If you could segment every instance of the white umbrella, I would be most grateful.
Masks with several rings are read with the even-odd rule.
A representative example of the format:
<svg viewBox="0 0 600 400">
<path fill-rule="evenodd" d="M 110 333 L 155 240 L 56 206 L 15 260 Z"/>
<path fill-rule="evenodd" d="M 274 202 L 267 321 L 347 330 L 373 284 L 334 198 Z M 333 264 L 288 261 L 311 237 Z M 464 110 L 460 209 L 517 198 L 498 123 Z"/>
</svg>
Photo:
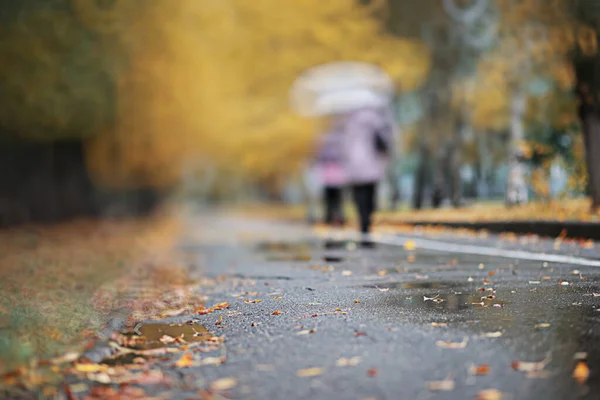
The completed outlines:
<svg viewBox="0 0 600 400">
<path fill-rule="evenodd" d="M 298 77 L 291 89 L 290 98 L 292 108 L 300 115 L 310 117 L 346 112 L 365 107 L 380 107 L 390 103 L 394 93 L 394 84 L 392 80 L 385 72 L 375 65 L 356 62 L 336 62 L 315 67 L 310 69 Z"/>
</svg>

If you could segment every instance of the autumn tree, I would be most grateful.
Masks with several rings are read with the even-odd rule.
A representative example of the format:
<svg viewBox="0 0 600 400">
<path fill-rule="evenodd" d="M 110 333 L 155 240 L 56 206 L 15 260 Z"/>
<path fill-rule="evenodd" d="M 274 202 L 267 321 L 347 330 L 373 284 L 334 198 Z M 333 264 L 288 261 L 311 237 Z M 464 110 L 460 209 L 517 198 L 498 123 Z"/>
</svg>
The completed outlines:
<svg viewBox="0 0 600 400">
<path fill-rule="evenodd" d="M 343 59 L 378 63 L 395 78 L 401 91 L 417 88 L 429 71 L 428 49 L 417 41 L 384 34 L 381 14 L 386 12 L 385 1 L 369 4 L 348 0 L 290 2 L 237 0 L 219 2 L 206 0 L 151 1 L 26 0 L 17 4 L 3 2 L 3 41 L 0 46 L 1 98 L 6 107 L 0 112 L 1 137 L 24 144 L 44 147 L 44 161 L 18 185 L 36 187 L 43 181 L 47 191 L 55 192 L 56 214 L 63 214 L 65 190 L 56 188 L 58 170 L 78 170 L 79 178 L 57 186 L 86 187 L 81 202 L 93 206 L 97 189 L 114 192 L 134 190 L 169 190 L 205 166 L 234 180 L 277 187 L 291 174 L 299 169 L 310 152 L 320 122 L 302 120 L 290 113 L 287 101 L 289 86 L 300 72 L 316 64 Z M 6 198 L 18 205 L 13 183 L 7 184 Z M 71 157 L 56 151 L 67 140 Z M 59 161 L 71 160 L 66 167 L 57 167 Z M 31 193 L 30 199 L 49 198 Z"/>
</svg>

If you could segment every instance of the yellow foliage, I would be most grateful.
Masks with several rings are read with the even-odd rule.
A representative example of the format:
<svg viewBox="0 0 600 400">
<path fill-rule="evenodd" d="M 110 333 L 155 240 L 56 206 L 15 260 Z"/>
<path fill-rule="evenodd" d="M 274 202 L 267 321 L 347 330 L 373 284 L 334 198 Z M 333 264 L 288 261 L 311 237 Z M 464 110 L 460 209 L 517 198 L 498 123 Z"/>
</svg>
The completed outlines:
<svg viewBox="0 0 600 400">
<path fill-rule="evenodd" d="M 571 18 L 565 8 L 568 2 L 561 0 L 549 2 L 534 0 L 524 0 L 517 2 L 496 0 L 495 4 L 500 13 L 500 28 L 497 44 L 491 53 L 481 59 L 476 76 L 471 79 L 476 83 L 476 88 L 467 101 L 472 111 L 475 126 L 481 129 L 490 129 L 508 126 L 509 102 L 515 91 L 522 90 L 533 78 L 542 77 L 551 79 L 559 90 L 568 91 L 575 85 L 575 78 L 570 53 L 577 47 L 585 54 L 594 54 L 598 48 L 596 32 Z M 557 120 L 553 124 L 564 125 L 565 121 L 571 118 L 562 113 L 549 115 Z"/>
<path fill-rule="evenodd" d="M 220 1 L 198 0 L 156 0 L 144 4 L 145 10 L 127 31 L 131 60 L 128 71 L 119 78 L 118 91 L 119 106 L 116 130 L 97 137 L 88 147 L 89 164 L 96 177 L 107 185 L 130 186 L 145 184 L 164 186 L 175 182 L 184 169 L 198 159 L 208 159 L 218 167 L 243 172 L 244 176 L 258 179 L 286 175 L 298 169 L 312 148 L 319 121 L 305 121 L 293 115 L 288 108 L 288 91 L 296 76 L 308 68 L 326 62 L 340 60 L 364 61 L 379 64 L 396 80 L 399 90 L 411 90 L 419 86 L 428 75 L 429 55 L 425 47 L 415 41 L 383 35 L 381 22 L 373 15 L 381 11 L 382 1 L 372 6 L 362 6 L 353 0 L 343 0 L 282 2 L 275 0 L 242 0 Z"/>
</svg>

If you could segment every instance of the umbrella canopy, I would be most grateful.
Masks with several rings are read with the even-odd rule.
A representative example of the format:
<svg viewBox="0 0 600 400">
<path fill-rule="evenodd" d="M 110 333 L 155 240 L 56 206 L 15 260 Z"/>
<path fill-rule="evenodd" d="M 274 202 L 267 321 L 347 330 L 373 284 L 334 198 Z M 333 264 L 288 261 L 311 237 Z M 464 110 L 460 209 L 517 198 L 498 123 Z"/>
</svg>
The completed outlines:
<svg viewBox="0 0 600 400">
<path fill-rule="evenodd" d="M 300 115 L 309 117 L 342 113 L 365 107 L 380 107 L 390 103 L 394 93 L 394 84 L 392 80 L 385 72 L 375 65 L 356 62 L 336 62 L 315 67 L 305 72 L 296 80 L 291 89 L 290 97 L 292 109 Z"/>
</svg>

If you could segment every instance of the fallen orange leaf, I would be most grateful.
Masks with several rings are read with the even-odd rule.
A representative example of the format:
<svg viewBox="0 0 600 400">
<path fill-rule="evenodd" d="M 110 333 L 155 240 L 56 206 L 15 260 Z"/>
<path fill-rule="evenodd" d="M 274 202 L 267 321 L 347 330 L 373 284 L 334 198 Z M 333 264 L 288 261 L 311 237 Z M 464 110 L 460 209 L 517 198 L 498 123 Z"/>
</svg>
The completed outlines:
<svg viewBox="0 0 600 400">
<path fill-rule="evenodd" d="M 590 372 L 589 368 L 587 365 L 584 361 L 580 361 L 576 366 L 574 371 L 573 373 L 573 377 L 578 383 L 582 384 L 586 382 L 589 376 Z"/>
<path fill-rule="evenodd" d="M 279 315 L 283 314 L 280 310 L 276 310 L 272 312 L 272 315 Z"/>
<path fill-rule="evenodd" d="M 488 375 L 490 371 L 490 366 L 486 364 L 481 364 L 483 365 L 474 365 L 470 370 L 471 375 Z"/>
<path fill-rule="evenodd" d="M 193 364 L 193 357 L 191 353 L 184 353 L 180 358 L 180 359 L 175 362 L 175 366 L 180 368 L 184 368 L 191 367 Z"/>
</svg>

